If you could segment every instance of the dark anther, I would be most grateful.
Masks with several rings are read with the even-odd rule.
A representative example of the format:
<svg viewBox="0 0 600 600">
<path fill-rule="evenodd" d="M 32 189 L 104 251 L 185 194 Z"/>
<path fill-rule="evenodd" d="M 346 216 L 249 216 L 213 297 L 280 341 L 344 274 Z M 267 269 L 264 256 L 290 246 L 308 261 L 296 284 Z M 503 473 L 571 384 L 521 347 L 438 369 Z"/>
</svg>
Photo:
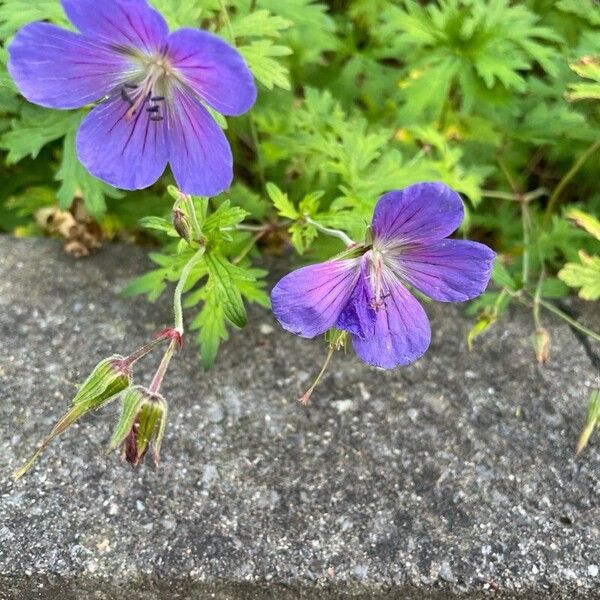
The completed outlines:
<svg viewBox="0 0 600 600">
<path fill-rule="evenodd" d="M 135 84 L 129 83 L 125 83 L 124 86 L 125 88 L 132 89 L 136 89 L 139 87 Z"/>
<path fill-rule="evenodd" d="M 150 118 L 150 120 L 155 121 L 161 121 L 165 118 L 163 116 L 159 115 L 155 115 L 153 114 Z"/>
<path fill-rule="evenodd" d="M 151 106 L 146 109 L 147 112 L 151 113 L 155 113 L 159 112 L 160 108 L 159 106 Z"/>
<path fill-rule="evenodd" d="M 152 98 L 151 96 L 151 101 L 158 102 L 164 101 L 166 99 L 162 96 L 153 96 Z"/>
<path fill-rule="evenodd" d="M 121 92 L 121 96 L 123 100 L 129 104 L 130 106 L 134 106 L 134 101 L 129 95 L 125 88 L 122 88 Z"/>
</svg>

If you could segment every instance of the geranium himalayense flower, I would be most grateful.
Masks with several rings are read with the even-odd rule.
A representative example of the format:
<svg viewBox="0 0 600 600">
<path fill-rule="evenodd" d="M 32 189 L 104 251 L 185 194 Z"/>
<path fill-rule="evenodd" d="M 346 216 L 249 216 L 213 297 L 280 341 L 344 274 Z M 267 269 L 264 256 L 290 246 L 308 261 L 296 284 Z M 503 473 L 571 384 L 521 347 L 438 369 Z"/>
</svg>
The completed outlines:
<svg viewBox="0 0 600 600">
<path fill-rule="evenodd" d="M 224 41 L 210 33 L 194 29 L 181 29 L 170 33 L 164 18 L 143 0 L 61 0 L 66 14 L 79 33 L 71 32 L 48 23 L 38 22 L 26 25 L 18 32 L 9 47 L 8 69 L 20 91 L 30 102 L 55 109 L 74 109 L 102 99 L 84 120 L 77 135 L 77 153 L 84 166 L 99 179 L 123 189 L 141 189 L 155 183 L 169 162 L 178 186 L 185 194 L 216 195 L 230 185 L 233 176 L 231 151 L 224 133 L 202 103 L 225 115 L 239 115 L 250 109 L 257 97 L 254 81 L 241 55 Z"/>
<path fill-rule="evenodd" d="M 406 288 L 409 284 L 431 298 L 443 302 L 460 302 L 476 297 L 484 291 L 489 281 L 495 253 L 485 245 L 471 241 L 446 238 L 462 223 L 464 211 L 461 199 L 457 193 L 441 183 L 422 183 L 383 195 L 376 205 L 372 222 L 372 242 L 351 248 L 339 257 L 326 262 L 301 268 L 284 277 L 272 291 L 273 313 L 284 328 L 300 336 L 311 338 L 323 333 L 334 326 L 351 334 L 354 348 L 360 358 L 367 363 L 384 368 L 390 368 L 411 363 L 423 355 L 430 343 L 431 334 L 428 318 L 421 305 Z"/>
</svg>

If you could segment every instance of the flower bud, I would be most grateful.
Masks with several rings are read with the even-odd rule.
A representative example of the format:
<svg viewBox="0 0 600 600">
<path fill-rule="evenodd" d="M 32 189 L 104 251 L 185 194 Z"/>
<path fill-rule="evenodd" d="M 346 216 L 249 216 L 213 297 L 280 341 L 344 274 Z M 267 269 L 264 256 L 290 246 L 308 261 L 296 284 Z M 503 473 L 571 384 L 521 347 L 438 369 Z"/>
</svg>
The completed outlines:
<svg viewBox="0 0 600 600">
<path fill-rule="evenodd" d="M 143 460 L 149 448 L 154 464 L 158 464 L 160 448 L 166 423 L 167 413 L 167 404 L 164 398 L 159 394 L 151 392 L 141 386 L 132 386 L 123 395 L 121 416 L 113 434 L 109 447 L 109 451 L 122 445 L 122 457 L 134 467 L 138 466 Z"/>
<path fill-rule="evenodd" d="M 191 231 L 188 219 L 184 212 L 181 209 L 175 208 L 172 213 L 172 223 L 174 228 L 180 237 L 189 243 L 191 239 Z"/>
<path fill-rule="evenodd" d="M 19 479 L 28 471 L 39 456 L 55 438 L 87 412 L 98 409 L 106 403 L 115 399 L 117 395 L 129 386 L 131 382 L 131 369 L 126 359 L 119 355 L 115 355 L 100 362 L 80 387 L 72 402 L 73 406 L 56 424 L 37 450 L 25 465 L 13 474 L 14 479 Z"/>
<path fill-rule="evenodd" d="M 533 341 L 536 357 L 539 363 L 544 364 L 549 361 L 550 339 L 549 333 L 546 328 L 540 327 L 535 332 Z"/>
</svg>

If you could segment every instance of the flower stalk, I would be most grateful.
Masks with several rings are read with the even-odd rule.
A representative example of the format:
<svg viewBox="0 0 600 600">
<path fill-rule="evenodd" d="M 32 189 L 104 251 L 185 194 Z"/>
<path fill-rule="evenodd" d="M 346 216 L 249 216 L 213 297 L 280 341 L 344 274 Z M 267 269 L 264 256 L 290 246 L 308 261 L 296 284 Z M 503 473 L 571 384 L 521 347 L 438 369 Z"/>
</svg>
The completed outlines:
<svg viewBox="0 0 600 600">
<path fill-rule="evenodd" d="M 177 344 L 177 340 L 172 340 L 167 349 L 152 380 L 148 391 L 153 394 L 157 394 L 159 391 L 168 368 L 175 351 Z"/>
<path fill-rule="evenodd" d="M 326 227 L 315 221 L 307 215 L 304 215 L 304 219 L 306 223 L 312 225 L 319 231 L 325 234 L 335 237 L 339 239 L 348 247 L 356 245 L 356 242 L 349 237 L 346 233 L 340 230 L 335 229 Z"/>
<path fill-rule="evenodd" d="M 205 248 L 203 245 L 192 257 L 186 264 L 183 269 L 175 290 L 173 303 L 174 311 L 174 328 L 182 337 L 184 332 L 183 312 L 182 303 L 182 295 L 189 276 L 193 268 L 196 264 L 203 256 L 205 252 Z"/>
</svg>

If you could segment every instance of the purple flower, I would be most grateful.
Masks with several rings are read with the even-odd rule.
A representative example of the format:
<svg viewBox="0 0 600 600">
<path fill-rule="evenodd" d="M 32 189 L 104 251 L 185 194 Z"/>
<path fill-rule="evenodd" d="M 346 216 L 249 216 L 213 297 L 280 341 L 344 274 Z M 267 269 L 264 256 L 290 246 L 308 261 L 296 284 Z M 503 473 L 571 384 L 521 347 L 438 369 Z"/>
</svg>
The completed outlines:
<svg viewBox="0 0 600 600">
<path fill-rule="evenodd" d="M 434 300 L 445 302 L 460 302 L 476 297 L 484 291 L 489 281 L 495 253 L 486 246 L 477 242 L 445 238 L 457 229 L 463 219 L 464 209 L 459 195 L 445 185 L 438 183 L 422 183 L 383 195 L 376 205 L 372 222 L 372 243 L 349 250 L 340 258 L 296 270 L 282 279 L 272 291 L 273 313 L 284 328 L 300 336 L 312 338 L 334 327 L 351 332 L 354 349 L 364 362 L 383 368 L 390 368 L 411 363 L 423 355 L 430 343 L 431 334 L 428 318 L 420 303 L 408 292 L 406 285 L 411 285 Z"/>
<path fill-rule="evenodd" d="M 74 109 L 98 100 L 104 100 L 84 119 L 77 136 L 77 152 L 82 163 L 96 177 L 123 189 L 141 189 L 153 184 L 170 164 L 178 186 L 185 193 L 212 196 L 228 188 L 233 178 L 231 150 L 225 136 L 204 105 L 208 105 L 224 115 L 239 115 L 250 109 L 257 96 L 252 76 L 240 54 L 221 39 L 207 32 L 193 29 L 181 29 L 170 33 L 164 18 L 143 0 L 61 0 L 67 16 L 80 33 L 76 33 L 42 22 L 28 24 L 18 32 L 9 47 L 8 70 L 23 95 L 31 102 L 50 108 Z"/>
</svg>

